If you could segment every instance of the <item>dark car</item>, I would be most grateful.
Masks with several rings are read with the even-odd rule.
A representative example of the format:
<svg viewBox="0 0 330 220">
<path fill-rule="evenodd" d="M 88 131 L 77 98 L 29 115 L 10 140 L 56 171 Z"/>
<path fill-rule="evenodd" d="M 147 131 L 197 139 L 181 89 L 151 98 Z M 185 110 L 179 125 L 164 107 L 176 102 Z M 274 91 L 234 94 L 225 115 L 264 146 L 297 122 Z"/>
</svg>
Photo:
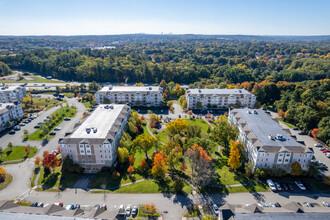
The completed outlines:
<svg viewBox="0 0 330 220">
<path fill-rule="evenodd" d="M 80 208 L 80 204 L 76 204 L 75 207 L 75 209 L 79 209 Z"/>
<path fill-rule="evenodd" d="M 304 183 L 305 186 L 308 191 L 312 191 L 313 189 L 311 185 L 312 184 L 306 183 Z"/>
<path fill-rule="evenodd" d="M 37 207 L 38 205 L 38 203 L 36 202 L 34 202 L 29 206 L 33 207 Z"/>
<path fill-rule="evenodd" d="M 299 135 L 305 135 L 307 134 L 303 131 L 298 132 Z"/>
<path fill-rule="evenodd" d="M 56 132 L 53 131 L 48 134 L 50 135 L 56 135 Z"/>
<path fill-rule="evenodd" d="M 295 130 L 299 130 L 298 129 L 297 127 L 295 127 L 291 129 Z"/>
<path fill-rule="evenodd" d="M 12 130 L 8 132 L 10 133 L 8 134 L 12 135 L 16 133 L 14 130 Z"/>
<path fill-rule="evenodd" d="M 72 119 L 69 117 L 64 118 L 65 121 L 70 121 Z"/>
<path fill-rule="evenodd" d="M 282 185 L 284 190 L 287 191 L 289 190 L 289 187 L 285 184 Z"/>
<path fill-rule="evenodd" d="M 33 127 L 36 129 L 41 128 L 39 127 L 41 126 L 37 125 Z"/>
<path fill-rule="evenodd" d="M 277 201 L 275 204 L 276 207 L 281 207 L 281 206 Z"/>
<path fill-rule="evenodd" d="M 293 185 L 289 184 L 288 187 L 290 191 L 293 191 L 294 189 Z"/>
<path fill-rule="evenodd" d="M 97 204 L 93 207 L 96 209 L 100 208 L 100 206 L 101 205 Z"/>
</svg>

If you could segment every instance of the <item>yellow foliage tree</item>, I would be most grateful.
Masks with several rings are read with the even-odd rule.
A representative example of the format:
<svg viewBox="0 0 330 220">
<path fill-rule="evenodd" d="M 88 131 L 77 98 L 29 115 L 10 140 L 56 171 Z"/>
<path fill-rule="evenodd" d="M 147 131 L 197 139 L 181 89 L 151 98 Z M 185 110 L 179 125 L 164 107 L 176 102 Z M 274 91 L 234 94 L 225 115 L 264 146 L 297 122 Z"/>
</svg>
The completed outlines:
<svg viewBox="0 0 330 220">
<path fill-rule="evenodd" d="M 229 155 L 228 165 L 234 170 L 238 169 L 241 165 L 240 158 L 240 154 L 238 146 L 239 145 L 239 141 L 234 142 L 233 140 L 231 143 L 230 157 Z"/>
<path fill-rule="evenodd" d="M 172 136 L 172 137 L 177 134 L 181 134 L 182 131 L 187 130 L 185 129 L 189 126 L 188 125 L 187 121 L 179 118 L 167 124 L 165 129 L 168 133 L 169 131 L 170 136 Z"/>
<path fill-rule="evenodd" d="M 0 175 L 5 175 L 6 173 L 6 169 L 4 167 L 0 167 Z"/>
</svg>

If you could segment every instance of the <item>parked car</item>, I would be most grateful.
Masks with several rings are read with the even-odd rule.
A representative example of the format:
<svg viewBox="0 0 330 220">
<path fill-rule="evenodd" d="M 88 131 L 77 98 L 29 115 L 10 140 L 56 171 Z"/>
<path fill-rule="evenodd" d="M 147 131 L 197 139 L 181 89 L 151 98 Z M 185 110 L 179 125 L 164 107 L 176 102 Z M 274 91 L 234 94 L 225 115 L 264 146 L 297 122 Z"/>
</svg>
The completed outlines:
<svg viewBox="0 0 330 220">
<path fill-rule="evenodd" d="M 125 210 L 127 216 L 130 216 L 131 212 L 131 205 L 127 205 L 126 209 Z"/>
<path fill-rule="evenodd" d="M 40 125 L 44 122 L 38 122 L 37 125 Z"/>
<path fill-rule="evenodd" d="M 264 207 L 268 207 L 270 206 L 266 203 L 264 203 Z"/>
<path fill-rule="evenodd" d="M 288 183 L 288 187 L 290 191 L 293 191 L 294 189 L 293 185 L 289 184 Z"/>
<path fill-rule="evenodd" d="M 326 207 L 330 207 L 330 204 L 327 202 L 322 202 L 322 204 Z"/>
<path fill-rule="evenodd" d="M 29 206 L 33 207 L 37 207 L 38 205 L 38 203 L 36 202 L 34 202 Z"/>
<path fill-rule="evenodd" d="M 40 208 L 44 207 L 44 203 L 42 202 L 41 201 L 38 205 L 38 207 L 42 207 Z"/>
<path fill-rule="evenodd" d="M 291 129 L 295 130 L 299 130 L 298 129 L 297 127 L 295 127 Z"/>
<path fill-rule="evenodd" d="M 305 205 L 308 207 L 315 207 L 313 205 L 307 202 L 304 202 L 304 206 Z"/>
<path fill-rule="evenodd" d="M 104 204 L 102 205 L 102 209 L 107 210 L 107 206 L 108 205 Z"/>
<path fill-rule="evenodd" d="M 273 208 L 277 207 L 274 205 L 276 204 L 269 203 L 269 206 Z"/>
<path fill-rule="evenodd" d="M 283 190 L 282 189 L 279 183 L 276 182 L 274 183 L 277 190 L 279 191 Z"/>
<path fill-rule="evenodd" d="M 219 215 L 220 211 L 219 213 L 219 209 L 217 205 L 215 204 L 214 203 L 212 207 L 214 212 L 216 215 Z"/>
<path fill-rule="evenodd" d="M 37 125 L 33 127 L 36 129 L 40 128 L 40 125 Z"/>
<path fill-rule="evenodd" d="M 101 205 L 97 204 L 93 207 L 96 209 L 100 208 L 100 206 Z"/>
<path fill-rule="evenodd" d="M 299 181 L 295 181 L 295 183 L 298 187 L 300 190 L 305 191 L 306 191 L 306 189 L 304 185 Z"/>
<path fill-rule="evenodd" d="M 54 131 L 58 131 L 62 129 L 60 127 L 56 127 L 55 126 Z"/>
<path fill-rule="evenodd" d="M 48 134 L 52 135 L 56 135 L 56 133 L 57 132 L 53 131 Z"/>
<path fill-rule="evenodd" d="M 119 210 L 124 210 L 124 205 L 120 205 L 119 208 Z"/>
<path fill-rule="evenodd" d="M 14 130 L 12 130 L 8 132 L 10 133 L 8 134 L 12 135 L 16 133 Z"/>
<path fill-rule="evenodd" d="M 20 127 L 27 125 L 24 123 L 20 123 L 19 126 L 22 126 Z"/>
<path fill-rule="evenodd" d="M 18 125 L 17 124 L 14 128 L 14 130 L 20 130 L 20 126 Z"/>
<path fill-rule="evenodd" d="M 321 144 L 317 143 L 313 145 L 316 147 L 323 147 Z"/>
<path fill-rule="evenodd" d="M 58 206 L 63 207 L 63 202 L 56 202 L 58 203 L 53 203 Z"/>
<path fill-rule="evenodd" d="M 267 182 L 267 184 L 272 191 L 276 191 L 276 189 L 275 185 L 272 180 L 269 179 L 265 182 Z"/>
<path fill-rule="evenodd" d="M 75 207 L 75 209 L 79 209 L 80 208 L 80 204 L 76 204 Z"/>
<path fill-rule="evenodd" d="M 277 201 L 275 204 L 276 207 L 281 207 L 281 206 Z"/>
<path fill-rule="evenodd" d="M 64 118 L 65 121 L 70 121 L 72 119 L 69 117 Z"/>
<path fill-rule="evenodd" d="M 134 206 L 132 209 L 132 216 L 136 216 L 138 213 L 138 206 Z"/>
<path fill-rule="evenodd" d="M 306 133 L 302 131 L 298 132 L 299 135 L 306 135 Z"/>
<path fill-rule="evenodd" d="M 66 210 L 74 210 L 74 205 L 72 204 L 70 204 L 66 206 Z"/>
<path fill-rule="evenodd" d="M 289 190 L 289 187 L 285 184 L 282 185 L 284 190 L 287 191 Z"/>
</svg>

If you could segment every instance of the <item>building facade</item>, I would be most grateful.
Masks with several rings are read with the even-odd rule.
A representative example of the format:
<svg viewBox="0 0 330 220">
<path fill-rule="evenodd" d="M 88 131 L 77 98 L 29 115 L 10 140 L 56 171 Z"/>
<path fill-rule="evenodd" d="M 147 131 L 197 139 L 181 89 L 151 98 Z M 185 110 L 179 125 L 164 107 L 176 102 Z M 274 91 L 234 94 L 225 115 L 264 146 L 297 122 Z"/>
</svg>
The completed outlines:
<svg viewBox="0 0 330 220">
<path fill-rule="evenodd" d="M 77 164 L 84 168 L 86 173 L 94 173 L 100 171 L 104 167 L 112 167 L 116 160 L 118 145 L 124 129 L 130 114 L 130 107 L 127 105 L 118 105 L 112 104 L 110 105 L 99 105 L 91 115 L 87 116 L 81 124 L 77 124 L 71 135 L 59 140 L 59 145 L 62 157 L 68 156 Z"/>
<path fill-rule="evenodd" d="M 23 116 L 23 111 L 22 107 L 20 103 L 15 104 L 13 103 L 0 103 L 0 131 L 2 131 L 6 129 L 7 127 L 7 123 L 9 122 L 13 122 L 18 118 L 22 119 L 24 115 Z"/>
<path fill-rule="evenodd" d="M 291 169 L 291 164 L 296 161 L 299 162 L 303 170 L 307 170 L 314 154 L 313 150 L 297 142 L 294 136 L 291 136 L 290 131 L 282 129 L 279 124 L 268 116 L 263 110 L 257 109 L 233 109 L 229 111 L 228 117 L 228 121 L 232 124 L 237 126 L 239 131 L 239 139 L 244 145 L 246 154 L 249 160 L 253 162 L 255 168 L 264 168 L 268 167 L 271 168 L 275 167 L 283 169 L 289 172 Z"/>
<path fill-rule="evenodd" d="M 153 86 L 149 87 L 123 86 L 107 86 L 102 88 L 102 89 L 95 93 L 95 97 L 96 103 L 101 104 L 111 103 L 122 104 L 128 104 L 134 106 L 138 106 L 155 107 L 160 106 L 163 104 L 162 100 L 162 96 L 163 92 L 161 87 L 157 87 Z"/>
<path fill-rule="evenodd" d="M 0 87 L 0 102 L 3 103 L 9 103 L 22 102 L 23 99 L 26 95 L 26 91 L 25 87 L 19 86 L 2 86 L 4 87 Z"/>
<path fill-rule="evenodd" d="M 240 105 L 241 107 L 245 107 L 254 108 L 256 100 L 256 96 L 244 89 L 188 89 L 186 93 L 187 107 L 189 109 L 223 109 L 228 108 L 232 105 Z"/>
</svg>

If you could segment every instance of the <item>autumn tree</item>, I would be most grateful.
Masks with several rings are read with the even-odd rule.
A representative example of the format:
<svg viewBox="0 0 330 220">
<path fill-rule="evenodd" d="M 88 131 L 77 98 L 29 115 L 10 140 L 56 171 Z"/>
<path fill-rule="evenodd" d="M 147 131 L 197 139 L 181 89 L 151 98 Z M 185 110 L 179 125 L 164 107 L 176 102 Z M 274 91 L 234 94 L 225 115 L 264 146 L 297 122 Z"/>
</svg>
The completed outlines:
<svg viewBox="0 0 330 220">
<path fill-rule="evenodd" d="M 315 128 L 311 131 L 312 136 L 315 138 L 316 138 L 319 132 L 319 129 Z"/>
<path fill-rule="evenodd" d="M 26 154 L 26 156 L 28 156 L 30 151 L 30 146 L 29 148 L 28 146 L 24 148 L 24 150 Z"/>
<path fill-rule="evenodd" d="M 152 168 L 151 172 L 157 176 L 158 177 L 163 177 L 169 171 L 166 168 L 166 161 L 167 161 L 163 154 L 159 153 L 156 153 L 154 157 L 153 167 Z"/>
<path fill-rule="evenodd" d="M 157 141 L 153 136 L 146 134 L 141 134 L 143 135 L 140 135 L 132 142 L 132 146 L 137 149 L 141 152 L 144 152 L 147 159 L 148 159 L 148 151 L 157 145 Z"/>
<path fill-rule="evenodd" d="M 241 166 L 240 157 L 240 152 L 238 147 L 239 143 L 238 141 L 234 142 L 234 141 L 231 142 L 231 146 L 230 155 L 228 161 L 228 165 L 235 171 Z"/>
<path fill-rule="evenodd" d="M 43 154 L 43 156 L 44 158 L 48 156 L 49 154 L 49 152 L 48 151 L 44 151 Z"/>
<path fill-rule="evenodd" d="M 173 172 L 175 168 L 178 164 L 179 163 L 181 158 L 182 158 L 182 153 L 183 151 L 181 147 L 179 146 L 181 145 L 177 145 L 174 149 L 173 148 L 167 156 L 166 155 L 167 163 L 171 171 Z"/>
<path fill-rule="evenodd" d="M 142 159 L 141 163 L 140 164 L 140 168 L 143 170 L 145 170 L 148 164 L 147 163 L 145 160 L 146 159 Z"/>
<path fill-rule="evenodd" d="M 285 112 L 281 109 L 280 109 L 277 114 L 278 114 L 281 119 L 283 119 L 285 115 Z"/>
<path fill-rule="evenodd" d="M 34 163 L 37 167 L 41 162 L 41 158 L 38 156 L 37 156 L 34 161 Z"/>
<path fill-rule="evenodd" d="M 0 175 L 6 175 L 6 169 L 4 167 L 0 167 Z"/>
<path fill-rule="evenodd" d="M 60 151 L 60 147 L 58 145 L 56 152 L 58 154 L 62 153 Z"/>
<path fill-rule="evenodd" d="M 129 164 L 133 166 L 135 161 L 135 160 L 133 155 L 132 154 L 129 158 Z"/>
<path fill-rule="evenodd" d="M 43 166 L 47 169 L 51 169 L 55 168 L 58 164 L 58 159 L 56 155 L 54 154 L 48 154 L 43 160 L 42 162 Z"/>
<path fill-rule="evenodd" d="M 298 176 L 301 175 L 303 171 L 299 162 L 297 161 L 293 162 L 291 165 L 291 169 L 290 174 L 294 176 Z"/>
<path fill-rule="evenodd" d="M 228 122 L 226 117 L 222 115 L 222 116 L 219 117 L 218 124 L 216 125 L 212 131 L 212 135 L 214 140 L 218 142 L 223 148 L 224 154 L 228 156 L 230 148 L 229 150 L 230 141 L 232 140 L 236 140 L 238 135 L 238 131 L 236 127 L 232 127 Z"/>
<path fill-rule="evenodd" d="M 182 161 L 181 166 L 180 164 L 180 169 L 183 173 L 187 168 L 185 161 Z"/>
<path fill-rule="evenodd" d="M 209 181 L 211 176 L 211 158 L 204 149 L 196 144 L 189 148 L 188 148 L 186 153 L 191 163 L 191 174 L 192 178 L 196 184 L 197 185 L 202 186 L 206 185 Z"/>
<path fill-rule="evenodd" d="M 172 186 L 176 192 L 182 192 L 184 187 L 184 181 L 180 178 L 176 178 L 173 182 Z"/>
<path fill-rule="evenodd" d="M 169 134 L 172 137 L 177 134 L 178 134 L 182 135 L 185 130 L 187 129 L 188 125 L 187 121 L 179 118 L 174 121 L 171 122 L 166 125 L 165 129 Z"/>
<path fill-rule="evenodd" d="M 131 177 L 132 174 L 132 172 L 133 174 L 135 170 L 133 166 L 131 165 L 130 165 L 127 170 L 127 171 Z"/>
<path fill-rule="evenodd" d="M 123 164 L 124 163 L 128 161 L 129 157 L 129 153 L 127 149 L 125 148 L 118 148 L 117 152 L 118 154 L 118 161 Z"/>
</svg>

